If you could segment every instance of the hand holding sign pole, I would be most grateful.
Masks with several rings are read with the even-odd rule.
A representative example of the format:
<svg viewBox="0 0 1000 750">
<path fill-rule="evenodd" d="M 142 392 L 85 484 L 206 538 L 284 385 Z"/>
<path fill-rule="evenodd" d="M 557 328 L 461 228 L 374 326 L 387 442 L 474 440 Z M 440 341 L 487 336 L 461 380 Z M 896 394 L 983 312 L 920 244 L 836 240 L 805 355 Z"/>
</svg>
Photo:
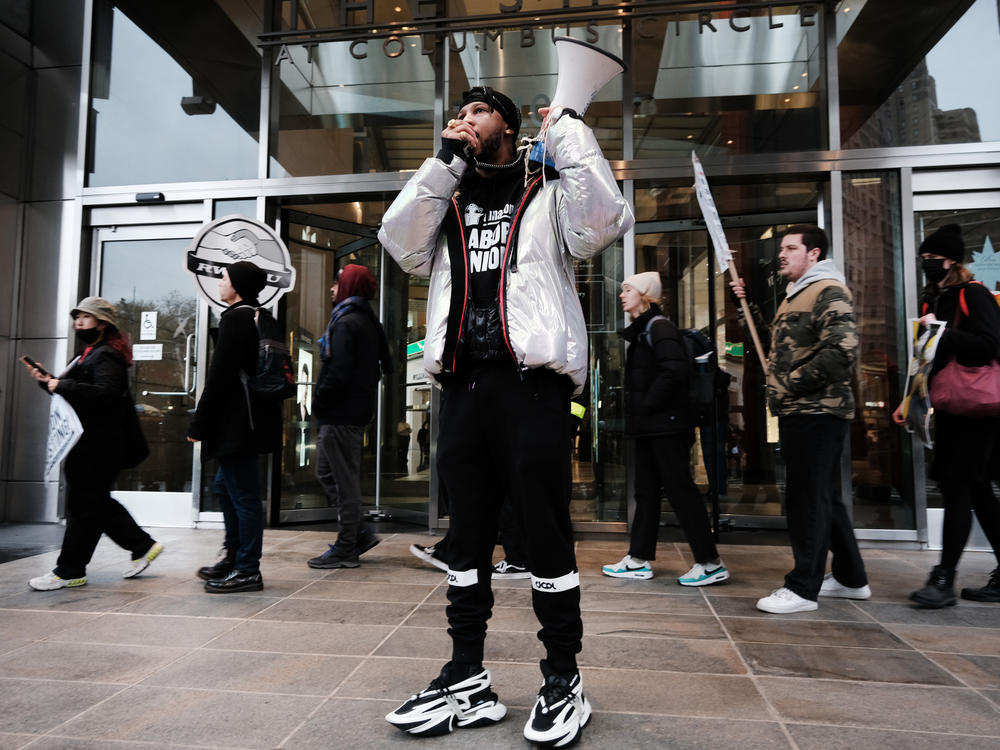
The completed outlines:
<svg viewBox="0 0 1000 750">
<path fill-rule="evenodd" d="M 724 273 L 728 268 L 733 282 L 739 282 L 739 276 L 731 263 L 732 253 L 728 245 L 714 200 L 711 193 L 703 167 L 696 154 L 693 150 L 691 155 L 695 178 L 694 189 L 708 230 L 712 239 L 719 273 Z M 764 373 L 768 373 L 766 355 L 762 346 L 746 298 L 740 298 L 741 307 L 746 321 Z"/>
</svg>

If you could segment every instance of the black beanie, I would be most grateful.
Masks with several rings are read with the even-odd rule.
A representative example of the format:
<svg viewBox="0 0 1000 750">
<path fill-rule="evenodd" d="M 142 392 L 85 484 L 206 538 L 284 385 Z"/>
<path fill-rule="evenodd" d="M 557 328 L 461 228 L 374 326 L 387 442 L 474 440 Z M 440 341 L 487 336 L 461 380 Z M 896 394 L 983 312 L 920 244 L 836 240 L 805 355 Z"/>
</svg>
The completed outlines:
<svg viewBox="0 0 1000 750">
<path fill-rule="evenodd" d="M 521 125 L 521 115 L 520 110 L 509 97 L 489 87 L 477 86 L 468 91 L 463 92 L 462 108 L 471 102 L 483 102 L 487 104 L 500 115 L 507 125 L 512 129 L 514 138 L 516 141 Z"/>
<path fill-rule="evenodd" d="M 228 266 L 227 270 L 233 287 L 237 294 L 244 300 L 252 301 L 257 299 L 258 294 L 263 290 L 267 281 L 267 273 L 250 261 L 241 261 Z"/>
<path fill-rule="evenodd" d="M 920 246 L 918 254 L 928 253 L 945 257 L 959 263 L 964 263 L 965 249 L 961 234 L 960 226 L 956 224 L 948 224 L 927 236 Z"/>
</svg>

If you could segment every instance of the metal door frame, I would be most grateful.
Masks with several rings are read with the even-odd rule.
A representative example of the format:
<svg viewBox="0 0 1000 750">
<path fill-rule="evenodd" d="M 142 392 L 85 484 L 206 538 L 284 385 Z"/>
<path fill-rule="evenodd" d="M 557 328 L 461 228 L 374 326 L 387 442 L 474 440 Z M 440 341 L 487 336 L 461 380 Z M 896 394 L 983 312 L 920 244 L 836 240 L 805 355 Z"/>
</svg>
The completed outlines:
<svg viewBox="0 0 1000 750">
<path fill-rule="evenodd" d="M 158 206 L 154 208 L 174 209 L 157 214 L 148 207 L 129 207 L 93 210 L 86 230 L 91 232 L 90 294 L 99 295 L 104 258 L 103 247 L 104 242 L 139 240 L 158 240 L 193 239 L 206 219 L 200 214 L 206 211 L 211 217 L 211 201 L 187 206 Z M 179 520 L 181 514 L 178 510 L 172 515 L 168 512 L 164 517 L 172 519 L 156 525 L 183 525 L 195 527 L 221 527 L 223 520 L 221 512 L 201 512 L 201 443 L 194 443 L 192 447 L 191 492 L 172 493 L 137 491 L 116 491 L 115 495 L 127 506 L 134 504 L 161 503 L 168 495 L 189 508 L 190 512 L 186 523 Z M 196 350 L 188 354 L 195 357 L 191 370 L 194 381 L 194 396 L 196 404 L 203 391 L 206 368 L 196 365 L 206 361 L 209 305 L 203 297 L 197 294 Z"/>
</svg>

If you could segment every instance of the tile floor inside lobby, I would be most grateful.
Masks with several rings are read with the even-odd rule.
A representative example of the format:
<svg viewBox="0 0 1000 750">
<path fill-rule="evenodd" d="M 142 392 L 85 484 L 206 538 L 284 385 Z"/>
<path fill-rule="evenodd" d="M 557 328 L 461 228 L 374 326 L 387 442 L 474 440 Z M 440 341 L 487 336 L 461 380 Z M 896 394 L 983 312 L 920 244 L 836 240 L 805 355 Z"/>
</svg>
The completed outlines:
<svg viewBox="0 0 1000 750">
<path fill-rule="evenodd" d="M 313 571 L 304 562 L 325 549 L 330 533 L 273 529 L 265 532 L 264 592 L 241 595 L 206 595 L 194 574 L 198 566 L 214 561 L 221 531 L 156 529 L 167 550 L 139 579 L 120 578 L 127 555 L 105 539 L 97 551 L 85 588 L 33 593 L 25 581 L 53 567 L 56 551 L 0 563 L 0 749 L 211 748 L 527 748 L 520 731 L 540 683 L 537 661 L 541 657 L 527 580 L 498 584 L 486 655 L 498 693 L 511 712 L 498 726 L 422 740 L 406 736 L 386 723 L 382 716 L 433 679 L 450 652 L 444 617 L 445 577 L 408 554 L 408 544 L 430 540 L 419 533 L 388 533 L 354 570 Z M 724 545 L 720 548 L 733 580 L 707 589 L 681 589 L 673 579 L 690 566 L 689 552 L 684 544 L 661 544 L 652 581 L 622 581 L 601 576 L 599 567 L 622 557 L 622 542 L 582 541 L 578 545 L 585 633 L 581 662 L 585 689 L 596 711 L 579 747 L 602 748 L 737 748 L 994 750 L 1000 746 L 1000 606 L 965 602 L 943 611 L 914 610 L 906 599 L 937 559 L 936 552 L 864 549 L 874 596 L 869 602 L 822 600 L 819 611 L 782 617 L 759 613 L 753 602 L 779 584 L 791 560 L 787 546 Z M 983 585 L 994 562 L 984 553 L 965 553 L 958 585 Z"/>
</svg>

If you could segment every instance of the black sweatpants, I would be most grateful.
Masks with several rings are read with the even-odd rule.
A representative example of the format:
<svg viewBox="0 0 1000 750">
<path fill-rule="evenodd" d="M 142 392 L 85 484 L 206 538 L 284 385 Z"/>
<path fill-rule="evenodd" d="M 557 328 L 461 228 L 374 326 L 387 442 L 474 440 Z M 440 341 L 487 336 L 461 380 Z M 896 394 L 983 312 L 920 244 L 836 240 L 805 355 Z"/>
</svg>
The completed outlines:
<svg viewBox="0 0 1000 750">
<path fill-rule="evenodd" d="M 126 509 L 110 495 L 118 471 L 105 464 L 90 462 L 82 452 L 72 451 L 67 458 L 64 466 L 67 484 L 66 505 L 66 527 L 61 551 L 54 569 L 55 574 L 64 579 L 83 577 L 102 534 L 106 534 L 119 546 L 129 551 L 133 560 L 142 557 L 154 544 L 152 537 L 138 525 Z"/>
<path fill-rule="evenodd" d="M 858 588 L 867 585 L 868 581 L 849 515 L 840 495 L 840 461 L 849 426 L 848 421 L 829 414 L 793 415 L 779 418 L 780 441 L 786 468 L 786 516 L 795 565 L 785 578 L 785 587 L 804 598 L 816 602 L 824 575 L 828 551 L 832 553 L 832 572 L 835 579 L 844 586 Z"/>
<path fill-rule="evenodd" d="M 531 577 L 533 608 L 541 626 L 538 636 L 546 648 L 548 662 L 557 673 L 576 670 L 576 655 L 581 650 L 582 630 L 579 583 L 569 512 L 571 482 L 569 445 L 571 380 L 544 368 L 519 373 L 510 363 L 482 367 L 475 374 L 450 380 L 443 385 L 437 470 L 449 496 L 451 517 L 449 587 L 447 612 L 455 662 L 475 664 L 482 661 L 485 635 L 494 600 L 491 586 L 492 556 L 504 494 L 508 494 L 521 529 Z"/>
<path fill-rule="evenodd" d="M 706 563 L 716 559 L 718 554 L 704 500 L 693 480 L 690 468 L 690 449 L 694 439 L 692 435 L 635 439 L 635 492 L 636 506 L 630 537 L 629 554 L 637 559 L 650 560 L 655 559 L 661 504 L 661 491 L 665 493 L 690 546 L 695 562 Z"/>
</svg>

